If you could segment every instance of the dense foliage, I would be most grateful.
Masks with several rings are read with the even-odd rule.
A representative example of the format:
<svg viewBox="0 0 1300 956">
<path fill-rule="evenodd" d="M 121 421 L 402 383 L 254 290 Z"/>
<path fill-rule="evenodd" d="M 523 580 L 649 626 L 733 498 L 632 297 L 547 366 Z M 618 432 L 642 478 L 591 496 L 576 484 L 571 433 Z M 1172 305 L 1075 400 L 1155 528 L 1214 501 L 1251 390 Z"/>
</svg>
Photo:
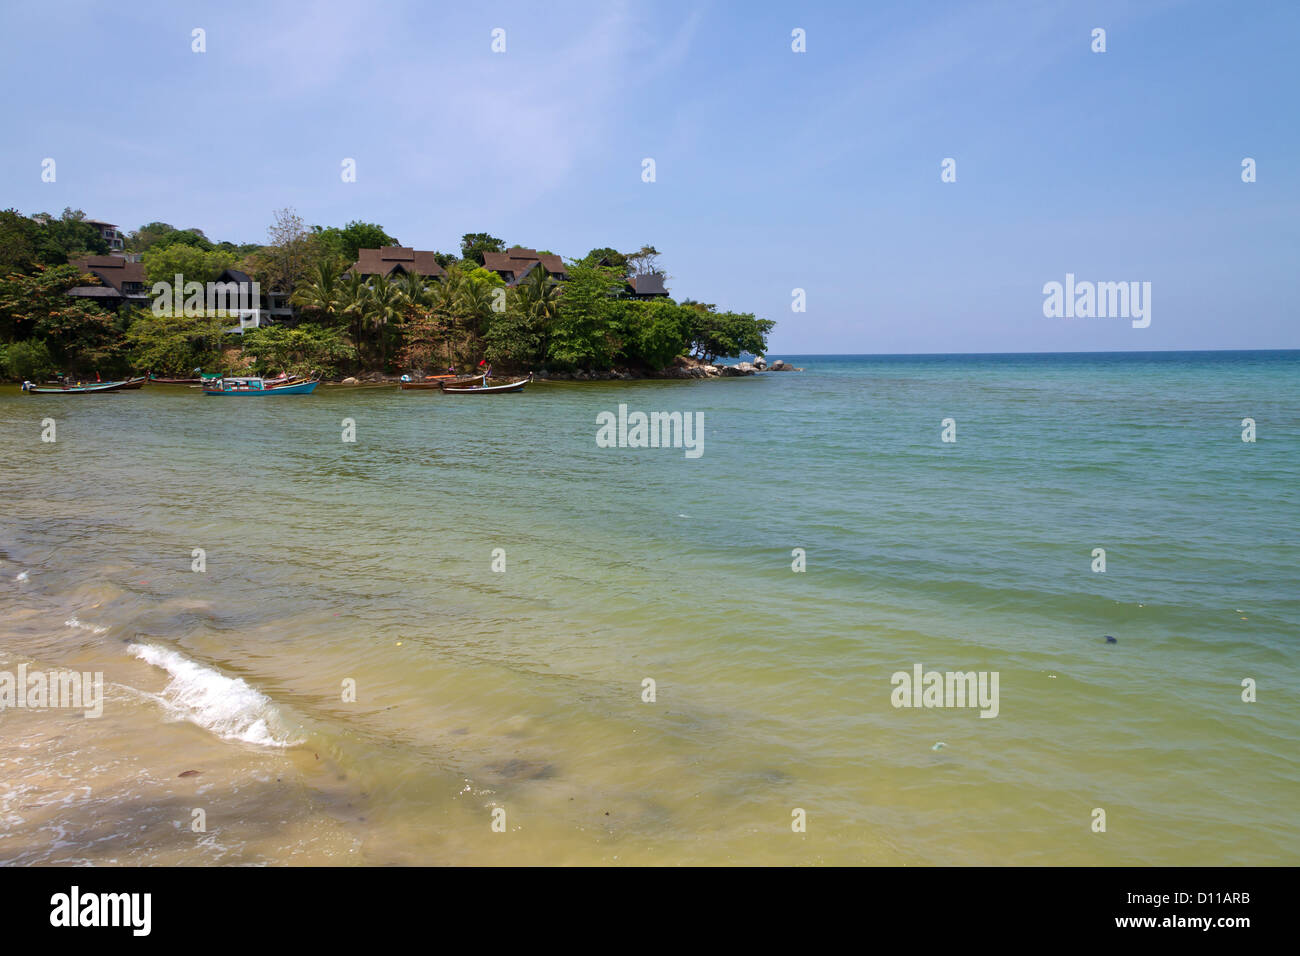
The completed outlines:
<svg viewBox="0 0 1300 956">
<path fill-rule="evenodd" d="M 370 372 L 425 374 L 452 366 L 468 370 L 484 359 L 503 371 L 602 371 L 624 369 L 653 373 L 688 353 L 703 361 L 763 352 L 773 323 L 694 301 L 632 297 L 628 277 L 661 273 L 652 245 L 627 254 L 605 246 L 569 263 L 564 282 L 537 266 L 514 287 L 483 266 L 483 253 L 506 250 L 506 242 L 486 233 L 466 233 L 456 254 L 436 254 L 447 274 L 436 279 L 404 273 L 385 278 L 349 274 L 360 249 L 398 244 L 380 225 L 355 220 L 342 227 L 307 227 L 291 209 L 277 210 L 266 245 L 214 242 L 201 231 L 153 221 L 126 235 L 126 251 L 140 254 L 146 282 L 213 281 L 230 268 L 248 273 L 264 290 L 290 295 L 295 318 L 239 334 L 236 316 L 217 313 L 160 317 L 143 308 L 106 308 L 98 300 L 66 296 L 71 287 L 99 284 L 93 275 L 80 274 L 68 261 L 108 251 L 97 229 L 76 209 L 60 216 L 25 217 L 13 210 L 0 211 L 0 377 L 9 380 L 151 371 L 166 376 L 186 376 L 196 369 L 233 372 L 320 372 L 329 376 Z"/>
</svg>

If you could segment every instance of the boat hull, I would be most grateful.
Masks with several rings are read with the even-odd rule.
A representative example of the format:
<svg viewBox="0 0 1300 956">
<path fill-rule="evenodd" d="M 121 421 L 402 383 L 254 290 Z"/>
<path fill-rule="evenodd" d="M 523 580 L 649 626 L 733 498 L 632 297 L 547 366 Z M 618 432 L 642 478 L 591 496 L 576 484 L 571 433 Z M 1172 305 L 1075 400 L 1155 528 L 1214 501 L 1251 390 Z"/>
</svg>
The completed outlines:
<svg viewBox="0 0 1300 956">
<path fill-rule="evenodd" d="M 203 391 L 205 395 L 222 396 L 255 396 L 311 394 L 319 383 L 319 379 L 282 385 L 259 388 L 224 389 L 205 385 Z"/>
<path fill-rule="evenodd" d="M 442 386 L 442 392 L 449 394 L 498 394 L 522 391 L 533 379 L 531 372 L 528 377 L 499 385 L 478 385 L 454 383 L 447 383 Z"/>
<path fill-rule="evenodd" d="M 70 386 L 44 386 L 25 383 L 22 390 L 28 394 L 93 394 L 140 389 L 145 384 L 146 378 L 142 376 L 121 381 Z"/>
<path fill-rule="evenodd" d="M 430 376 L 418 381 L 405 381 L 398 383 L 401 390 L 437 390 L 445 383 L 451 383 L 457 380 L 458 376 L 450 375 L 440 375 L 438 376 Z"/>
</svg>

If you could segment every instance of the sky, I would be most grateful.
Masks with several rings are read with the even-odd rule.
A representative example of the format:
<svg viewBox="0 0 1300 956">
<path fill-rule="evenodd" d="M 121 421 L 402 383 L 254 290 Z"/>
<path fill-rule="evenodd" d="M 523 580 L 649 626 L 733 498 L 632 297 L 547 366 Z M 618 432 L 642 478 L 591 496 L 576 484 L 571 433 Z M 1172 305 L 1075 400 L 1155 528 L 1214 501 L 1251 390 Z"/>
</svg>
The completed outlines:
<svg viewBox="0 0 1300 956">
<path fill-rule="evenodd" d="M 0 208 L 59 214 L 67 205 L 130 230 L 156 219 L 232 242 L 264 241 L 274 210 L 291 206 L 311 225 L 377 222 L 406 246 L 457 252 L 462 233 L 483 231 L 517 244 L 579 258 L 592 248 L 656 246 L 672 293 L 777 321 L 767 354 L 1007 352 L 1300 347 L 1300 3 L 1288 2 L 769 3 L 521 2 L 115 3 L 50 1 L 1 9 Z M 1128 317 L 1045 317 L 1045 283 L 1150 282 L 1150 325 L 1136 329 Z M 1255 182 L 1242 182 L 1243 159 L 1255 160 Z M 44 159 L 55 159 L 55 182 L 42 182 Z M 955 182 L 942 181 L 944 160 L 954 160 Z M 204 29 L 205 52 L 194 52 L 194 29 Z M 355 160 L 356 182 L 343 179 L 346 159 Z M 1094 52 L 1096 29 L 1105 29 L 1105 52 Z M 504 53 L 492 50 L 496 30 L 504 30 Z"/>
</svg>

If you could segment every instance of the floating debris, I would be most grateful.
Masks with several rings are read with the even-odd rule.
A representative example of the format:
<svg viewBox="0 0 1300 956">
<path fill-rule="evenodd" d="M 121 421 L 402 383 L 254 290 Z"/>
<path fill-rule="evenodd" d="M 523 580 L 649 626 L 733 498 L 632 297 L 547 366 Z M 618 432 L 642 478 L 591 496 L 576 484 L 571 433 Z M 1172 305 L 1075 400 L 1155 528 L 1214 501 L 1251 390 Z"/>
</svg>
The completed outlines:
<svg viewBox="0 0 1300 956">
<path fill-rule="evenodd" d="M 939 751 L 947 746 L 945 742 L 939 741 L 934 744 L 931 748 L 932 751 Z"/>
<path fill-rule="evenodd" d="M 1116 638 L 1110 635 L 1106 635 L 1105 640 L 1107 644 L 1117 644 L 1118 642 Z"/>
<path fill-rule="evenodd" d="M 201 774 L 201 771 L 192 769 L 190 770 L 184 771 L 179 774 L 178 773 L 178 777 L 183 778 L 196 776 Z"/>
</svg>

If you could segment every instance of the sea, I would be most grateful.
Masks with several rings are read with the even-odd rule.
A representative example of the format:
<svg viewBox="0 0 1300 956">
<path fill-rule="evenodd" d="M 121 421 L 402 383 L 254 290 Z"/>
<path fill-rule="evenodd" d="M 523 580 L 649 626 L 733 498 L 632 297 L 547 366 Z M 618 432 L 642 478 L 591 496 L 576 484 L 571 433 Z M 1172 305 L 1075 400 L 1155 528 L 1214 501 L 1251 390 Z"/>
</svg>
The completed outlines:
<svg viewBox="0 0 1300 956">
<path fill-rule="evenodd" d="M 1300 352 L 1223 352 L 885 356 L 775 355 L 802 370 L 692 381 L 535 382 L 518 394 L 482 396 L 323 385 L 311 396 L 208 397 L 182 385 L 95 396 L 35 396 L 0 388 L 0 863 L 124 865 L 1298 865 L 1300 857 Z M 622 417 L 616 440 L 597 441 L 602 422 Z M 699 427 L 686 448 L 671 412 Z"/>
</svg>

